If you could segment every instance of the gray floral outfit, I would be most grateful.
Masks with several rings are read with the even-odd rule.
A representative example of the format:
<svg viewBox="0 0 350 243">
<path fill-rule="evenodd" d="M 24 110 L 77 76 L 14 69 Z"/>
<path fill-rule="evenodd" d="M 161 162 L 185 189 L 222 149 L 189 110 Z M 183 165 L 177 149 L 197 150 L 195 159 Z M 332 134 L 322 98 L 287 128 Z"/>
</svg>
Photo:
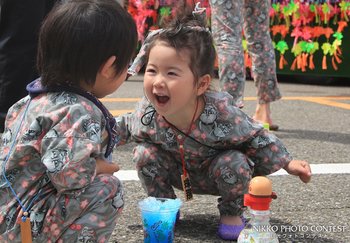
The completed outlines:
<svg viewBox="0 0 350 243">
<path fill-rule="evenodd" d="M 184 155 L 186 169 L 192 185 L 193 193 L 219 195 L 218 206 L 221 215 L 240 215 L 242 211 L 242 202 L 243 196 L 247 191 L 249 181 L 253 175 L 268 175 L 280 169 L 292 160 L 286 149 L 278 138 L 270 133 L 235 106 L 235 102 L 231 95 L 225 92 L 217 92 L 211 91 L 205 93 L 205 108 L 193 125 L 190 133 L 184 141 Z M 182 189 L 181 177 L 182 171 L 182 165 L 177 136 L 186 136 L 168 123 L 162 116 L 157 113 L 149 102 L 144 98 L 139 104 L 135 112 L 116 118 L 117 126 L 119 145 L 126 143 L 132 139 L 138 143 L 134 151 L 133 161 L 135 162 L 139 177 L 148 195 L 156 197 L 176 198 L 173 187 Z"/>
<path fill-rule="evenodd" d="M 88 99 L 75 93 L 61 91 L 38 94 L 30 102 L 27 112 L 17 136 L 16 131 L 19 126 L 24 111 L 30 99 L 29 95 L 16 103 L 8 112 L 5 130 L 2 137 L 0 165 L 1 165 L 0 188 L 0 242 L 21 242 L 19 222 L 21 208 L 10 188 L 10 184 L 23 205 L 28 209 L 32 230 L 33 242 L 107 242 L 116 224 L 116 220 L 124 205 L 122 187 L 120 181 L 112 175 L 96 175 L 96 157 L 106 156 L 105 152 L 108 138 L 106 130 L 106 120 L 100 109 Z M 14 142 L 15 147 L 5 165 L 4 159 Z"/>
</svg>

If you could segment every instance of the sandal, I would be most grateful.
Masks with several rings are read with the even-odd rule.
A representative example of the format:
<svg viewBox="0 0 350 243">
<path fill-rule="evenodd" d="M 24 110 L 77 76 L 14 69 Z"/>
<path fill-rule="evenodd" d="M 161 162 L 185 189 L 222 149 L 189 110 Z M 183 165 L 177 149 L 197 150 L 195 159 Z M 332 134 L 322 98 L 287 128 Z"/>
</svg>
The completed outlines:
<svg viewBox="0 0 350 243">
<path fill-rule="evenodd" d="M 222 240 L 237 240 L 239 236 L 241 231 L 245 228 L 246 224 L 247 223 L 245 218 L 241 217 L 242 221 L 242 224 L 240 225 L 228 225 L 220 223 L 219 226 L 217 234 Z"/>
<path fill-rule="evenodd" d="M 270 126 L 269 124 L 269 130 L 273 131 L 277 131 L 279 128 L 279 126 L 275 124 L 271 124 Z"/>
<path fill-rule="evenodd" d="M 271 124 L 271 125 L 268 123 L 263 123 L 263 127 L 268 130 L 273 131 L 277 131 L 279 128 L 279 126 L 275 124 Z"/>
</svg>

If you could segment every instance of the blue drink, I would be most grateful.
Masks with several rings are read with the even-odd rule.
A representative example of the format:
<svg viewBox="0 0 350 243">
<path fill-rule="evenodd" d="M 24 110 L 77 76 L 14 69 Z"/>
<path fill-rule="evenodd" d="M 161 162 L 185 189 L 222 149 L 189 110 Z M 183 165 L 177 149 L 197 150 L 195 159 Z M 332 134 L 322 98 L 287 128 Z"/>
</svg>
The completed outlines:
<svg viewBox="0 0 350 243">
<path fill-rule="evenodd" d="M 170 199 L 149 197 L 139 202 L 139 206 L 141 210 L 144 232 L 144 243 L 172 243 L 174 238 L 174 228 L 176 219 L 176 215 L 180 208 L 182 203 L 180 199 Z"/>
</svg>

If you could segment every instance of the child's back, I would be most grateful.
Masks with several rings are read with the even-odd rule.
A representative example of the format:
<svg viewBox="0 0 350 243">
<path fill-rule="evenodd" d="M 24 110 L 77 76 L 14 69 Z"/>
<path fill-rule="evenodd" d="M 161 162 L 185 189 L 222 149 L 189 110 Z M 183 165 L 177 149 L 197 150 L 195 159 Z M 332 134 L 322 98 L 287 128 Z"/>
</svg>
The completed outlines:
<svg viewBox="0 0 350 243">
<path fill-rule="evenodd" d="M 137 35 L 135 25 L 130 15 L 114 0 L 70 0 L 56 6 L 44 22 L 40 32 L 38 56 L 38 68 L 42 78 L 31 82 L 27 87 L 29 95 L 12 106 L 7 115 L 5 131 L 2 138 L 0 190 L 0 242 L 21 242 L 20 225 L 21 217 L 31 223 L 31 231 L 34 242 L 75 242 L 80 241 L 107 242 L 115 226 L 117 218 L 124 205 L 122 183 L 112 174 L 118 169 L 118 165 L 107 161 L 111 154 L 115 139 L 114 119 L 98 99 L 116 90 L 126 77 L 127 66 L 136 47 Z"/>
</svg>

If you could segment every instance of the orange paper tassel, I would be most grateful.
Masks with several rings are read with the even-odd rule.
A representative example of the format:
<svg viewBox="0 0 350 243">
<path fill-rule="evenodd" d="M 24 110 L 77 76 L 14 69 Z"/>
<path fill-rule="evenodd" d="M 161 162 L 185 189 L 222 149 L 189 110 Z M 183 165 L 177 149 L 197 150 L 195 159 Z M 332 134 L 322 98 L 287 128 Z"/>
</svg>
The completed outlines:
<svg viewBox="0 0 350 243">
<path fill-rule="evenodd" d="M 285 64 L 286 64 L 286 62 L 284 58 L 284 56 L 282 53 L 280 56 L 279 67 L 279 69 L 283 69 Z"/>
<path fill-rule="evenodd" d="M 336 50 L 337 55 L 342 55 L 342 50 L 338 47 Z"/>
<path fill-rule="evenodd" d="M 334 70 L 338 70 L 338 68 L 335 62 L 335 59 L 333 55 L 332 60 L 332 65 L 334 69 Z"/>
<path fill-rule="evenodd" d="M 342 63 L 342 61 L 335 52 L 334 54 L 334 57 L 337 62 L 338 63 Z"/>
<path fill-rule="evenodd" d="M 328 27 L 326 28 L 324 28 L 324 34 L 328 40 L 330 37 L 334 32 L 332 28 Z"/>
<path fill-rule="evenodd" d="M 302 57 L 303 56 L 299 55 L 297 57 L 297 69 L 301 69 L 302 65 Z"/>
<path fill-rule="evenodd" d="M 293 72 L 296 68 L 297 58 L 295 58 L 291 66 L 291 70 L 293 70 Z"/>
<path fill-rule="evenodd" d="M 337 32 L 342 32 L 345 27 L 347 26 L 347 22 L 345 21 L 338 21 L 338 27 Z"/>
<path fill-rule="evenodd" d="M 307 61 L 308 54 L 307 53 L 303 53 L 302 56 L 302 62 L 301 66 L 302 72 L 305 72 L 306 71 Z"/>
<path fill-rule="evenodd" d="M 322 64 L 322 68 L 323 70 L 327 70 L 327 64 L 326 59 L 326 55 L 323 56 Z"/>
<path fill-rule="evenodd" d="M 313 60 L 313 55 L 311 54 L 309 58 L 309 67 L 311 70 L 315 69 L 314 61 Z"/>
</svg>

